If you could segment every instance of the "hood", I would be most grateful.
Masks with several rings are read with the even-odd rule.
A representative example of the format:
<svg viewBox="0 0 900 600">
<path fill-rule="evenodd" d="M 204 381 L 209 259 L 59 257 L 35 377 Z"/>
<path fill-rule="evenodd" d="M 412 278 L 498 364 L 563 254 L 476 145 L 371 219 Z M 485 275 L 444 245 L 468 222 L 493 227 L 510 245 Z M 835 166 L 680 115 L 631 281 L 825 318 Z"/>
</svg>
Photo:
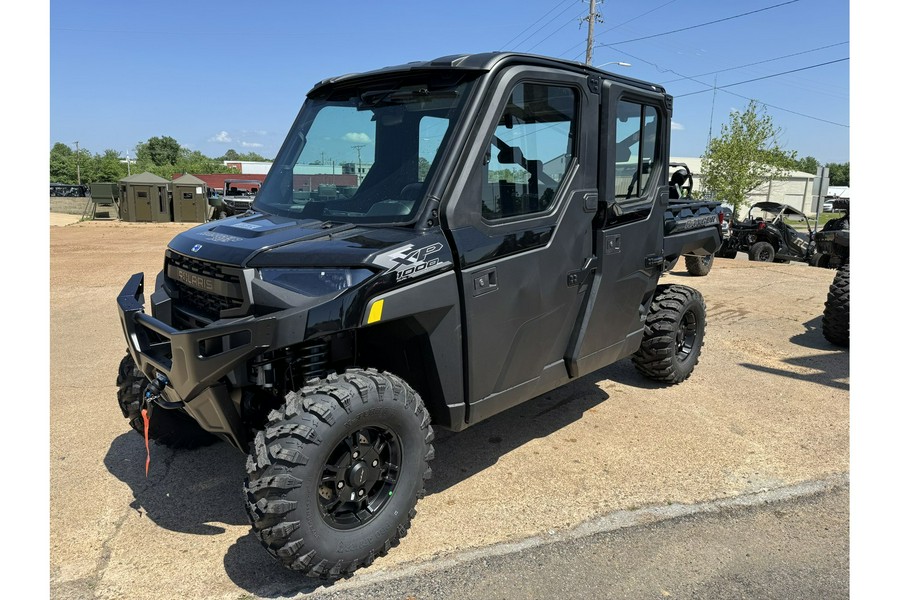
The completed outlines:
<svg viewBox="0 0 900 600">
<path fill-rule="evenodd" d="M 176 236 L 169 244 L 170 249 L 184 255 L 212 262 L 243 267 L 352 266 L 371 262 L 375 255 L 390 247 L 407 242 L 422 235 L 412 229 L 400 228 L 370 227 L 310 219 L 298 220 L 261 213 L 253 212 L 200 225 Z"/>
</svg>

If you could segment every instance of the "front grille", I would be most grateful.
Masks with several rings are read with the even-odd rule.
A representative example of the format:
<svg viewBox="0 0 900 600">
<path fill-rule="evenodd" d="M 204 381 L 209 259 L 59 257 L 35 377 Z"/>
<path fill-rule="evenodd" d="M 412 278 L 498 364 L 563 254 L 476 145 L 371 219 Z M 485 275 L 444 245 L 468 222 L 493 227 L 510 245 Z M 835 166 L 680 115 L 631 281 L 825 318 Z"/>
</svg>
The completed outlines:
<svg viewBox="0 0 900 600">
<path fill-rule="evenodd" d="M 166 271 L 168 279 L 176 292 L 175 308 L 183 308 L 211 320 L 219 319 L 222 312 L 239 308 L 243 305 L 243 293 L 238 269 L 231 268 L 181 255 L 167 250 L 166 257 Z M 190 285 L 172 275 L 176 273 L 170 267 L 202 277 L 198 280 L 216 289 L 199 289 L 197 284 Z"/>
</svg>

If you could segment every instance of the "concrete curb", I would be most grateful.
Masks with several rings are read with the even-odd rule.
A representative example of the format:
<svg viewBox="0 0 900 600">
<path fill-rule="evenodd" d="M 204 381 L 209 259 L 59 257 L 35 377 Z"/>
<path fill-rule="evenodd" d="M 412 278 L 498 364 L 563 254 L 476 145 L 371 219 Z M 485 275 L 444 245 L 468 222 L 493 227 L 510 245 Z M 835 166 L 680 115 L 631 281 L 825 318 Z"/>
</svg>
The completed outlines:
<svg viewBox="0 0 900 600">
<path fill-rule="evenodd" d="M 694 515 L 713 514 L 736 508 L 747 508 L 813 496 L 849 485 L 849 473 L 829 475 L 822 479 L 771 489 L 689 505 L 677 504 L 653 506 L 630 510 L 617 511 L 582 523 L 566 530 L 558 531 L 552 529 L 545 533 L 514 542 L 506 542 L 470 550 L 464 550 L 428 561 L 403 565 L 398 568 L 354 575 L 351 579 L 339 581 L 327 588 L 321 588 L 315 591 L 324 595 L 438 571 L 481 559 L 507 555 L 558 542 L 570 541 L 596 534 L 638 526 L 642 526 Z"/>
</svg>

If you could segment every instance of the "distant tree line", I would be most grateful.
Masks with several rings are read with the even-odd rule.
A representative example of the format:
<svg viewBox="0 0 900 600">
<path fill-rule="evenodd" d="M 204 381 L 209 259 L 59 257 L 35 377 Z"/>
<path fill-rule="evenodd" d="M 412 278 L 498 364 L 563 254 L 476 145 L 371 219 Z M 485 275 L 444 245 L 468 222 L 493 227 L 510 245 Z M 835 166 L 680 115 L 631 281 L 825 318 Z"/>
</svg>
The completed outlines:
<svg viewBox="0 0 900 600">
<path fill-rule="evenodd" d="M 829 168 L 829 182 L 831 186 L 850 186 L 850 163 L 836 163 L 832 162 L 823 164 L 818 162 L 814 157 L 808 156 L 807 157 L 797 160 L 795 170 L 813 174 L 816 174 L 818 166 L 823 166 Z"/>
<path fill-rule="evenodd" d="M 255 152 L 239 153 L 230 148 L 223 156 L 211 158 L 182 146 L 171 136 L 150 137 L 146 142 L 140 142 L 135 146 L 136 157 L 127 157 L 131 160 L 130 171 L 132 175 L 145 172 L 168 178 L 184 173 L 236 173 L 237 169 L 225 167 L 222 161 L 269 161 Z M 129 175 L 129 165 L 125 162 L 126 158 L 120 151 L 109 149 L 99 154 L 80 147 L 78 151 L 63 143 L 57 143 L 50 149 L 50 183 L 77 184 L 79 179 L 83 185 L 95 182 L 116 182 Z"/>
</svg>

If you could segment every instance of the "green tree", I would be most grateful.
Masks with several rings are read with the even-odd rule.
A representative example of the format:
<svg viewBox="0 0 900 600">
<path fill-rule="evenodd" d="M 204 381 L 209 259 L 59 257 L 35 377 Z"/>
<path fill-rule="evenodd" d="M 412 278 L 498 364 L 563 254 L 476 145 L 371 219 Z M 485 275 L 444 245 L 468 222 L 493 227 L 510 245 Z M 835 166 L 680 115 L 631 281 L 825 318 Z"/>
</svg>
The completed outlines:
<svg viewBox="0 0 900 600">
<path fill-rule="evenodd" d="M 169 136 L 149 138 L 146 142 L 141 142 L 136 145 L 137 158 L 138 162 L 142 164 L 159 166 L 166 165 L 174 165 L 178 159 L 181 147 L 175 139 Z"/>
<path fill-rule="evenodd" d="M 65 144 L 57 142 L 50 151 L 50 158 L 49 162 L 50 172 L 50 181 L 56 183 L 74 184 L 77 180 L 75 154 L 73 150 Z"/>
<path fill-rule="evenodd" d="M 807 157 L 797 160 L 794 169 L 795 170 L 815 175 L 820 164 L 813 156 L 807 156 Z"/>
<path fill-rule="evenodd" d="M 796 163 L 796 152 L 783 149 L 777 140 L 782 130 L 775 127 L 771 118 L 752 100 L 743 112 L 731 112 L 729 123 L 723 124 L 721 136 L 712 139 L 702 158 L 703 183 L 706 190 L 713 192 L 719 201 L 732 205 L 736 214 L 740 214 L 741 208 L 747 205 L 747 194 L 762 185 L 776 179 L 783 179 Z"/>
<path fill-rule="evenodd" d="M 844 163 L 827 163 L 825 166 L 829 168 L 829 177 L 830 185 L 837 186 L 850 186 L 850 162 Z"/>
<path fill-rule="evenodd" d="M 236 161 L 241 160 L 240 155 L 237 151 L 233 149 L 229 149 L 221 158 L 221 160 Z"/>
<path fill-rule="evenodd" d="M 102 155 L 95 155 L 93 160 L 96 164 L 95 172 L 97 177 L 96 181 L 109 182 L 116 182 L 128 176 L 128 166 L 122 162 L 124 159 L 118 151 L 111 149 L 106 149 Z"/>
<path fill-rule="evenodd" d="M 431 167 L 431 163 L 427 159 L 423 157 L 419 157 L 418 162 L 418 181 L 424 181 L 427 176 L 429 171 Z"/>
</svg>

